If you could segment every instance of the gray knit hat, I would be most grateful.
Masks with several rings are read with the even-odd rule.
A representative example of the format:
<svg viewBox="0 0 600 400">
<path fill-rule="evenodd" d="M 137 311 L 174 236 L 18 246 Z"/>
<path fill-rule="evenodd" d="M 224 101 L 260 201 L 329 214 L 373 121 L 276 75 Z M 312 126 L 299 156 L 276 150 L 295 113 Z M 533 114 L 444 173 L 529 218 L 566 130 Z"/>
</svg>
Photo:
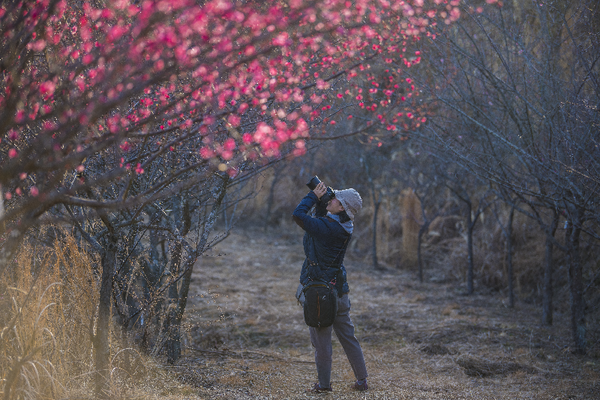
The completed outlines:
<svg viewBox="0 0 600 400">
<path fill-rule="evenodd" d="M 349 217 L 354 220 L 355 215 L 362 207 L 362 199 L 359 193 L 355 189 L 351 188 L 350 189 L 338 190 L 334 190 L 335 197 L 339 200 Z"/>
</svg>

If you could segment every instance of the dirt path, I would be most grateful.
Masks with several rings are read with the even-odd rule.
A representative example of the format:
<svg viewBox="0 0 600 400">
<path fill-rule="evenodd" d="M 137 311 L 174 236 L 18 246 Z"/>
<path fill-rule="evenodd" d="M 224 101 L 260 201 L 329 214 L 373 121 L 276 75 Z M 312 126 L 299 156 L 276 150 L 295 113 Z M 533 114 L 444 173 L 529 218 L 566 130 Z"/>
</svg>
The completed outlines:
<svg viewBox="0 0 600 400">
<path fill-rule="evenodd" d="M 456 283 L 417 283 L 414 273 L 399 271 L 376 272 L 364 262 L 350 258 L 346 260 L 351 290 L 352 315 L 366 358 L 371 389 L 366 393 L 354 393 L 349 388 L 354 376 L 338 342 L 334 339 L 333 395 L 310 395 L 303 393 L 316 378 L 307 328 L 303 323 L 301 311 L 294 298 L 299 270 L 303 259 L 300 230 L 291 228 L 289 232 L 238 231 L 199 261 L 195 272 L 187 314 L 188 339 L 184 357 L 174 370 L 183 385 L 164 389 L 165 398 L 246 399 L 302 399 L 316 397 L 336 399 L 600 399 L 600 364 L 596 358 L 575 356 L 570 352 L 567 316 L 558 315 L 554 328 L 540 328 L 538 309 L 519 303 L 514 311 L 505 307 L 499 295 L 460 296 Z"/>
</svg>

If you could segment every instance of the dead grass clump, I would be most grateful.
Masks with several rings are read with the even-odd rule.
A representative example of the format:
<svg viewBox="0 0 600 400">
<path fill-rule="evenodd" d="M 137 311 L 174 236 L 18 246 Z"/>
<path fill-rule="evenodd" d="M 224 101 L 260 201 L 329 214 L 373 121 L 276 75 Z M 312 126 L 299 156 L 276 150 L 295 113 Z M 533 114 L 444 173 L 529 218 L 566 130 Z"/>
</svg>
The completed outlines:
<svg viewBox="0 0 600 400">
<path fill-rule="evenodd" d="M 92 341 L 96 320 L 96 312 L 99 300 L 98 276 L 93 266 L 99 264 L 92 256 L 79 246 L 74 237 L 59 229 L 49 228 L 49 234 L 42 233 L 45 238 L 54 237 L 54 242 L 49 247 L 33 240 L 24 244 L 15 258 L 15 262 L 1 278 L 0 291 L 0 397 L 4 399 L 40 399 L 91 398 L 93 390 L 94 368 L 94 355 Z M 131 398 L 164 398 L 162 394 L 190 395 L 189 386 L 177 382 L 175 375 L 164 369 L 151 358 L 128 346 L 125 338 L 118 335 L 120 331 L 111 328 L 110 387 L 108 393 L 111 399 Z"/>
<path fill-rule="evenodd" d="M 90 373 L 91 342 L 90 337 L 98 294 L 92 269 L 93 261 L 87 253 L 79 248 L 72 237 L 61 235 L 52 248 L 34 246 L 28 243 L 22 247 L 11 270 L 13 279 L 7 278 L 6 292 L 0 295 L 10 300 L 10 306 L 3 309 L 4 316 L 0 339 L 0 374 L 4 398 L 58 398 L 64 396 L 72 387 L 85 387 Z"/>
<path fill-rule="evenodd" d="M 503 376 L 519 371 L 523 371 L 532 373 L 535 371 L 529 367 L 513 362 L 495 362 L 470 356 L 466 356 L 458 359 L 456 363 L 463 368 L 465 373 L 470 376 L 480 377 Z"/>
<path fill-rule="evenodd" d="M 442 240 L 458 237 L 463 224 L 463 218 L 456 215 L 449 215 L 447 216 L 438 216 L 434 218 L 430 224 L 426 239 L 429 245 L 434 245 L 440 242 Z"/>
<path fill-rule="evenodd" d="M 440 250 L 443 255 L 440 260 L 440 268 L 448 271 L 448 275 L 454 280 L 465 282 L 466 281 L 468 261 L 467 254 L 467 244 L 463 236 L 442 241 L 438 245 L 438 250 Z"/>
<path fill-rule="evenodd" d="M 452 350 L 451 350 L 445 346 L 438 344 L 428 344 L 419 348 L 419 350 L 429 355 L 447 355 L 456 354 L 456 352 Z"/>
</svg>

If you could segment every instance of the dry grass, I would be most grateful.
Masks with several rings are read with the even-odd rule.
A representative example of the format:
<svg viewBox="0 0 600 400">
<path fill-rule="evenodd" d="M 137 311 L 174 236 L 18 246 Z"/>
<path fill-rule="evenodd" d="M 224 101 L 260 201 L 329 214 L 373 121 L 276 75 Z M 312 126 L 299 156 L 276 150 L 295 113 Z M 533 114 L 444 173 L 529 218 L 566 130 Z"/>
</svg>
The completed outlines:
<svg viewBox="0 0 600 400">
<path fill-rule="evenodd" d="M 539 308 L 519 302 L 514 310 L 506 308 L 498 294 L 461 295 L 460 286 L 451 278 L 418 284 L 414 273 L 398 270 L 376 271 L 360 260 L 349 258 L 347 264 L 351 289 L 352 315 L 366 358 L 371 389 L 366 393 L 356 393 L 348 389 L 354 378 L 339 343 L 334 339 L 333 394 L 311 395 L 303 393 L 316 379 L 312 350 L 301 311 L 294 298 L 300 266 L 302 262 L 301 231 L 295 225 L 268 233 L 261 229 L 238 231 L 199 261 L 195 269 L 185 321 L 184 357 L 174 366 L 167 366 L 127 348 L 113 336 L 112 399 L 298 399 L 317 398 L 340 399 L 600 399 L 600 363 L 597 358 L 576 356 L 571 353 L 567 314 L 558 314 L 553 328 L 539 327 Z M 97 300 L 91 259 L 71 245 L 63 245 L 33 263 L 47 272 L 35 283 L 23 272 L 21 288 L 35 288 L 29 295 L 37 301 L 23 301 L 28 289 L 14 291 L 15 304 L 28 305 L 28 309 L 21 308 L 21 322 L 13 330 L 16 335 L 3 332 L 1 378 L 6 379 L 9 364 L 29 353 L 15 344 L 32 341 L 43 347 L 22 371 L 19 398 L 90 398 L 87 386 L 92 369 L 89 333 Z M 31 267 L 31 254 L 39 254 L 39 249 L 24 249 L 19 272 Z M 428 277 L 433 278 L 449 271 L 436 271 L 428 264 Z"/>
<path fill-rule="evenodd" d="M 538 309 L 519 302 L 513 311 L 504 307 L 500 298 L 489 295 L 461 296 L 455 283 L 417 283 L 413 274 L 393 270 L 379 272 L 360 261 L 348 259 L 347 264 L 351 288 L 352 314 L 364 351 L 370 375 L 371 390 L 366 393 L 354 393 L 348 388 L 354 377 L 338 343 L 334 340 L 333 394 L 313 396 L 340 399 L 560 399 L 572 398 L 591 399 L 600 396 L 600 365 L 596 358 L 577 357 L 571 354 L 567 315 L 559 315 L 553 328 L 539 327 Z M 197 266 L 186 320 L 188 331 L 185 357 L 172 369 L 186 385 L 194 389 L 194 398 L 211 399 L 302 399 L 314 397 L 304 393 L 316 377 L 307 329 L 303 323 L 301 311 L 293 296 L 302 259 L 301 233 L 297 227 L 268 234 L 256 231 L 237 232 L 210 255 L 204 256 Z M 187 394 L 173 394 L 182 398 L 193 398 Z"/>
<path fill-rule="evenodd" d="M 78 248 L 71 237 L 65 237 L 52 248 L 35 248 L 31 245 L 23 246 L 11 271 L 15 275 L 3 277 L 2 309 L 0 347 L 0 371 L 2 379 L 2 395 L 9 398 L 60 398 L 87 379 L 77 379 L 90 373 L 89 356 L 91 349 L 90 335 L 97 298 L 90 257 Z"/>
<path fill-rule="evenodd" d="M 98 278 L 92 268 L 97 264 L 93 258 L 78 246 L 72 236 L 59 232 L 59 239 L 50 247 L 40 245 L 26 244 L 21 248 L 13 266 L 2 278 L 0 286 L 0 397 L 6 399 L 38 399 L 91 398 L 94 367 L 93 360 L 92 335 L 95 329 L 96 310 L 98 303 Z M 111 398 L 120 398 L 129 393 L 133 382 L 148 375 L 148 369 L 144 366 L 150 361 L 133 349 L 124 347 L 117 337 L 113 337 L 112 346 Z"/>
</svg>

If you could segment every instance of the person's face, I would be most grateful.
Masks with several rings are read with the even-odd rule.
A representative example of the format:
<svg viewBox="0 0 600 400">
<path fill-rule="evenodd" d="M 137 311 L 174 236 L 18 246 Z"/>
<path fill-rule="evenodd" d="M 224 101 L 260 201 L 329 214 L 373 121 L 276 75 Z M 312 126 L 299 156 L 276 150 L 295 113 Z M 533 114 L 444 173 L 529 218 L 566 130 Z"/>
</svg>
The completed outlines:
<svg viewBox="0 0 600 400">
<path fill-rule="evenodd" d="M 337 214 L 345 210 L 341 203 L 338 199 L 334 197 L 328 204 L 326 210 L 333 214 Z"/>
</svg>

